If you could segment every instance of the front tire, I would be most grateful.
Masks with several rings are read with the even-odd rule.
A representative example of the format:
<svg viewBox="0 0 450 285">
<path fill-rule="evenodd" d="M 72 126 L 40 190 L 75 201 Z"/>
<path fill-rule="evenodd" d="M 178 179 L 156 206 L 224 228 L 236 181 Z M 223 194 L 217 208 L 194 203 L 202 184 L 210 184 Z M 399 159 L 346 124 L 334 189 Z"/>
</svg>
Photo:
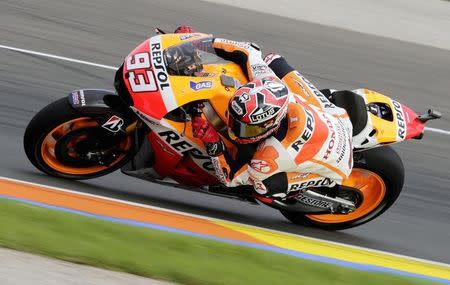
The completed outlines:
<svg viewBox="0 0 450 285">
<path fill-rule="evenodd" d="M 362 198 L 356 210 L 348 214 L 319 214 L 313 215 L 287 211 L 283 210 L 281 212 L 287 219 L 296 224 L 316 227 L 328 230 L 340 230 L 355 227 L 368 222 L 380 215 L 390 207 L 397 199 L 403 187 L 404 179 L 404 167 L 400 157 L 390 146 L 385 146 L 364 151 L 356 155 L 354 169 L 350 177 L 343 182 L 343 185 L 354 189 L 360 193 Z"/>
<path fill-rule="evenodd" d="M 27 126 L 24 136 L 24 147 L 27 157 L 34 166 L 45 173 L 53 176 L 72 179 L 88 179 L 101 176 L 116 170 L 127 162 L 132 148 L 132 138 L 123 134 L 116 136 L 101 127 L 97 121 L 103 118 L 91 118 L 79 113 L 71 106 L 65 97 L 50 104 L 36 114 Z M 96 160 L 87 158 L 91 156 L 96 154 Z M 105 164 L 102 159 L 108 161 Z M 103 159 L 101 154 L 105 155 Z"/>
</svg>

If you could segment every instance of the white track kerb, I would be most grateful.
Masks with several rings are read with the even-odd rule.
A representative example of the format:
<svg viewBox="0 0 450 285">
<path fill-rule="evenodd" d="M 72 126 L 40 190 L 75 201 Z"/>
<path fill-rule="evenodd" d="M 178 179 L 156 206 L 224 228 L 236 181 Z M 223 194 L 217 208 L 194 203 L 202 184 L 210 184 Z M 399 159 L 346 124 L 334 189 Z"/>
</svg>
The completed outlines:
<svg viewBox="0 0 450 285">
<path fill-rule="evenodd" d="M 112 70 L 116 70 L 119 68 L 118 67 L 107 65 L 91 62 L 72 58 L 45 53 L 26 49 L 23 49 L 19 48 L 0 44 L 0 48 L 3 49 L 19 52 L 19 53 L 30 54 L 59 60 L 76 63 L 105 69 Z M 425 126 L 425 130 L 428 131 L 446 135 L 450 135 L 450 131 L 441 129 L 426 127 Z"/>
</svg>

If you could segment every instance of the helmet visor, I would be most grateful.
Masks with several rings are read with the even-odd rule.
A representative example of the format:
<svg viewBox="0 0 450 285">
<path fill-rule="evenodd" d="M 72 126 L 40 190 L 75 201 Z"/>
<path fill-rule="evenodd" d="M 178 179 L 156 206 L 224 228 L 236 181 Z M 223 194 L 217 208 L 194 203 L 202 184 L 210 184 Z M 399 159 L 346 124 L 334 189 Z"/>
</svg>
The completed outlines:
<svg viewBox="0 0 450 285">
<path fill-rule="evenodd" d="M 274 121 L 275 123 L 275 118 L 264 122 L 259 124 L 247 124 L 243 123 L 238 120 L 233 118 L 232 114 L 229 114 L 228 123 L 228 128 L 236 137 L 241 138 L 251 138 L 259 136 L 269 131 L 273 126 Z"/>
</svg>

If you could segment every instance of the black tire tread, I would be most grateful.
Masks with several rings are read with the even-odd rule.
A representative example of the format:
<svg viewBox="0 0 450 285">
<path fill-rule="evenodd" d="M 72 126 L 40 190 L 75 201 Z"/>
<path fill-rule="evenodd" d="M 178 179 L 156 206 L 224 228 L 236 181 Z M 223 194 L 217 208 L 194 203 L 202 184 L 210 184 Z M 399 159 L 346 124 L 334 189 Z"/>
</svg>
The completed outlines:
<svg viewBox="0 0 450 285">
<path fill-rule="evenodd" d="M 40 170 L 45 173 L 53 176 L 78 180 L 95 178 L 109 173 L 121 167 L 128 159 L 124 157 L 123 161 L 112 167 L 104 170 L 100 172 L 87 175 L 71 175 L 58 172 L 50 168 L 42 159 L 39 151 L 43 140 L 48 133 L 58 126 L 68 121 L 84 116 L 73 108 L 70 104 L 67 98 L 62 98 L 51 103 L 38 112 L 32 119 L 25 130 L 23 143 L 25 152 L 28 158 L 33 165 Z"/>
</svg>

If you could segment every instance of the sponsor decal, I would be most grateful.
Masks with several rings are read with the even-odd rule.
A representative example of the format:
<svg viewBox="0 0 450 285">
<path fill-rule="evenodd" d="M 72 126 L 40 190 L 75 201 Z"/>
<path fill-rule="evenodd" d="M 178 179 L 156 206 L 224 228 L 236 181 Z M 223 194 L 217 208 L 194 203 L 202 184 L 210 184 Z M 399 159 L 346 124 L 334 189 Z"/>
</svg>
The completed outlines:
<svg viewBox="0 0 450 285">
<path fill-rule="evenodd" d="M 208 155 L 213 156 L 217 156 L 219 152 L 219 144 L 220 142 L 216 143 L 209 143 L 206 145 L 207 149 L 207 151 Z"/>
<path fill-rule="evenodd" d="M 265 87 L 274 93 L 281 91 L 287 88 L 286 87 L 284 84 L 278 82 L 272 81 L 265 81 L 264 84 Z"/>
<path fill-rule="evenodd" d="M 307 188 L 314 187 L 326 187 L 333 186 L 335 183 L 332 179 L 328 178 L 321 177 L 316 179 L 305 181 L 304 181 L 300 183 L 291 184 L 289 188 L 289 191 L 295 191 Z"/>
<path fill-rule="evenodd" d="M 264 87 L 270 91 L 276 98 L 281 98 L 286 96 L 290 93 L 289 92 L 286 86 L 283 84 L 282 83 L 270 80 L 263 80 L 264 84 Z"/>
<path fill-rule="evenodd" d="M 79 91 L 79 96 L 81 104 L 82 107 L 86 106 L 86 100 L 85 98 L 84 91 L 82 90 Z"/>
<path fill-rule="evenodd" d="M 197 34 L 188 34 L 186 35 L 182 35 L 178 38 L 181 40 L 186 40 L 191 38 L 201 36 Z"/>
<path fill-rule="evenodd" d="M 195 91 L 197 91 L 207 89 L 211 89 L 212 87 L 212 81 L 202 81 L 198 82 L 190 81 L 190 88 Z"/>
<path fill-rule="evenodd" d="M 157 43 L 151 43 L 151 48 L 152 64 L 154 73 L 158 82 L 158 85 L 161 90 L 165 90 L 170 89 L 169 77 L 163 60 L 163 55 L 162 50 L 161 43 L 155 42 Z"/>
<path fill-rule="evenodd" d="M 187 141 L 181 136 L 173 131 L 169 130 L 165 130 L 157 133 L 159 137 L 160 137 L 175 150 L 182 155 L 191 154 L 193 158 L 195 158 L 201 161 L 201 167 L 208 171 L 215 171 L 211 159 L 211 157 L 199 150 L 195 148 L 192 144 Z"/>
<path fill-rule="evenodd" d="M 240 115 L 241 117 L 244 113 L 244 111 L 243 110 L 236 101 L 233 100 L 231 104 L 232 109 L 236 112 L 236 114 Z"/>
<path fill-rule="evenodd" d="M 156 36 L 151 38 L 149 43 L 150 49 L 152 70 L 155 77 L 155 82 L 161 94 L 155 94 L 155 96 L 160 96 L 164 103 L 164 105 L 167 111 L 173 110 L 179 107 L 177 103 L 175 98 L 170 80 L 165 63 L 163 57 L 163 47 L 161 42 L 162 38 L 161 36 Z"/>
<path fill-rule="evenodd" d="M 73 91 L 71 94 L 73 104 L 76 105 L 81 105 L 82 107 L 86 106 L 86 99 L 83 90 L 76 90 L 78 91 Z"/>
<path fill-rule="evenodd" d="M 79 105 L 80 103 L 78 91 L 75 91 L 71 93 L 72 101 L 74 105 Z"/>
<path fill-rule="evenodd" d="M 396 115 L 397 127 L 397 135 L 399 139 L 404 140 L 406 136 L 406 124 L 403 109 L 400 103 L 394 100 L 392 100 L 392 101 Z"/>
<path fill-rule="evenodd" d="M 251 115 L 250 114 L 250 118 L 252 122 L 259 122 L 269 118 L 271 116 L 276 112 L 275 108 L 271 107 L 270 108 L 264 111 L 260 108 L 256 109 L 258 110 Z"/>
<path fill-rule="evenodd" d="M 269 65 L 276 59 L 282 58 L 281 57 L 281 56 L 277 54 L 271 53 L 265 56 L 267 57 L 264 58 L 264 62 L 265 61 L 267 65 Z"/>
<path fill-rule="evenodd" d="M 336 132 L 333 125 L 330 120 L 326 117 L 326 123 L 330 132 L 329 137 L 330 138 L 329 140 L 327 149 L 324 154 L 323 159 L 328 159 L 330 156 L 335 145 L 336 139 Z"/>
<path fill-rule="evenodd" d="M 304 108 L 306 115 L 306 124 L 303 132 L 301 136 L 300 135 L 300 139 L 293 143 L 291 147 L 296 151 L 299 152 L 301 148 L 299 147 L 308 141 L 311 137 L 314 131 L 315 125 L 315 120 L 314 116 L 311 111 L 307 108 Z"/>
<path fill-rule="evenodd" d="M 240 42 L 226 39 L 220 38 L 218 38 L 213 42 L 217 43 L 221 43 L 231 45 L 233 45 L 239 48 L 247 49 L 251 49 L 249 48 L 252 47 L 252 44 L 248 42 Z"/>
<path fill-rule="evenodd" d="M 255 77 L 259 77 L 264 74 L 267 73 L 268 67 L 266 64 L 256 64 L 251 66 L 253 75 Z"/>
<path fill-rule="evenodd" d="M 205 146 L 207 153 L 209 156 L 214 157 L 220 156 L 222 154 L 225 147 L 222 141 L 217 142 L 207 143 L 206 142 Z"/>
<path fill-rule="evenodd" d="M 295 79 L 293 79 L 295 83 L 297 83 L 298 86 L 302 89 L 303 93 L 306 97 L 310 97 L 309 93 L 307 92 L 306 88 L 303 84 L 303 83 Z"/>
<path fill-rule="evenodd" d="M 311 90 L 320 102 L 323 107 L 326 108 L 335 108 L 335 105 L 330 102 L 310 81 L 306 78 L 296 71 L 295 70 L 296 75 L 300 77 L 302 81 L 304 81 L 309 89 Z M 301 82 L 296 82 L 303 87 L 303 85 L 298 83 L 300 83 Z"/>
<path fill-rule="evenodd" d="M 110 117 L 110 118 L 107 122 L 102 125 L 102 127 L 114 133 L 116 133 L 120 131 L 124 123 L 124 120 L 121 118 L 115 115 L 114 115 Z"/>
<path fill-rule="evenodd" d="M 255 190 L 258 194 L 263 195 L 268 193 L 268 191 L 266 187 L 262 182 L 251 177 L 249 177 L 249 179 L 253 185 Z"/>
<path fill-rule="evenodd" d="M 323 208 L 331 208 L 333 204 L 331 202 L 319 200 L 319 199 L 314 198 L 301 194 L 297 196 L 297 199 L 298 201 L 307 205 Z"/>
<path fill-rule="evenodd" d="M 251 160 L 251 164 L 250 162 L 251 167 L 257 171 L 262 173 L 266 173 L 270 172 L 271 169 L 270 164 L 265 161 L 261 160 Z"/>
<path fill-rule="evenodd" d="M 227 173 L 221 170 L 220 162 L 218 157 L 212 157 L 211 159 L 212 163 L 216 176 L 218 179 L 222 184 L 226 184 L 227 182 Z"/>
<path fill-rule="evenodd" d="M 249 101 L 250 99 L 250 97 L 248 93 L 243 93 L 238 99 L 240 103 L 244 103 Z"/>
<path fill-rule="evenodd" d="M 345 126 L 343 122 L 341 120 L 337 120 L 339 121 L 338 128 L 338 143 L 335 152 L 339 154 L 339 156 L 336 160 L 337 165 L 338 164 L 342 163 L 343 165 L 347 160 L 346 168 L 347 166 L 350 170 L 352 167 L 352 152 L 351 154 L 352 146 L 352 139 L 348 130 Z"/>
<path fill-rule="evenodd" d="M 151 66 L 150 61 L 150 55 L 146 52 L 130 55 L 126 60 L 126 68 L 128 77 L 128 81 L 133 92 L 153 92 L 158 90 L 154 74 L 150 69 Z"/>
<path fill-rule="evenodd" d="M 305 173 L 300 173 L 295 176 L 290 178 L 292 180 L 298 179 L 302 179 L 305 178 L 311 174 L 312 173 L 309 172 Z"/>
</svg>

